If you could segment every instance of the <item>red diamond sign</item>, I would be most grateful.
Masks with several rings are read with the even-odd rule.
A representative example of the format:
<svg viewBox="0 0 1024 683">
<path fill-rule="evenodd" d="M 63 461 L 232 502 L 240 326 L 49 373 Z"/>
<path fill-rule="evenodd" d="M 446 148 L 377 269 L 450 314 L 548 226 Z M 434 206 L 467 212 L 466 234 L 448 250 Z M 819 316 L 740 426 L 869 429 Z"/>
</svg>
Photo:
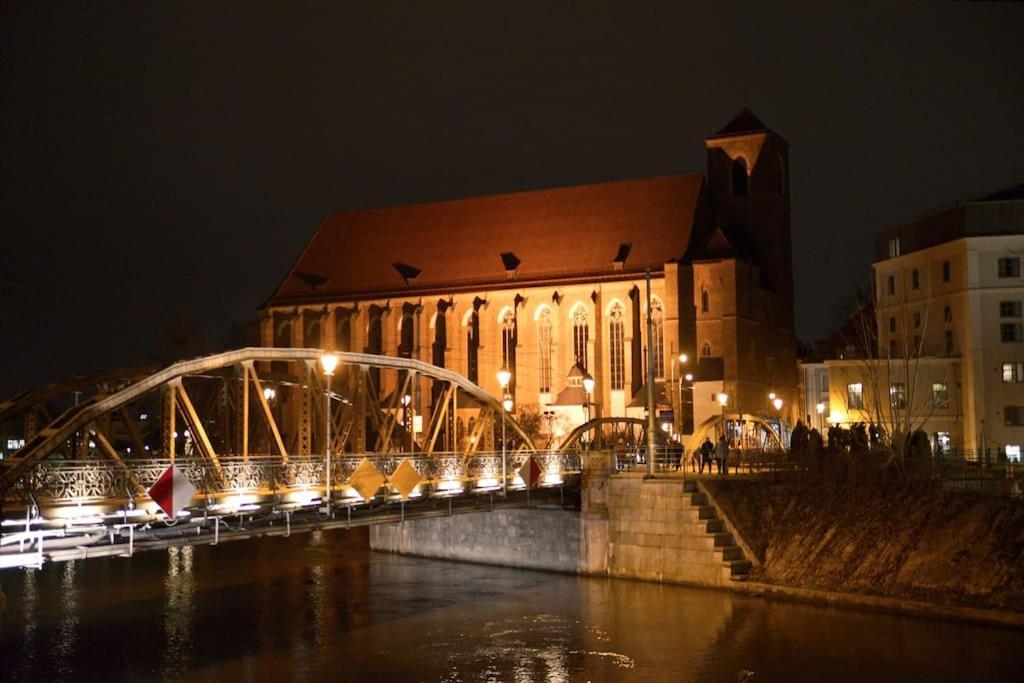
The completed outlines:
<svg viewBox="0 0 1024 683">
<path fill-rule="evenodd" d="M 540 465 L 532 455 L 531 455 L 520 469 L 519 474 L 528 489 L 536 488 L 540 480 L 542 472 Z"/>
<path fill-rule="evenodd" d="M 168 516 L 173 518 L 179 511 L 190 503 L 197 490 L 194 486 L 176 466 L 172 465 L 166 469 L 152 486 L 148 489 L 148 493 L 151 498 L 164 512 Z"/>
</svg>

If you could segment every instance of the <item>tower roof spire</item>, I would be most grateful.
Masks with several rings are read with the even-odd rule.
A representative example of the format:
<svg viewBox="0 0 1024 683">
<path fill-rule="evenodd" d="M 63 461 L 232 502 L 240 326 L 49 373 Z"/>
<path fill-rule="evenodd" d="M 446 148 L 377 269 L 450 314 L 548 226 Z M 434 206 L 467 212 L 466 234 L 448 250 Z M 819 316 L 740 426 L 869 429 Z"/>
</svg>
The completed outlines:
<svg viewBox="0 0 1024 683">
<path fill-rule="evenodd" d="M 768 130 L 767 126 L 753 113 L 749 107 L 745 106 L 736 116 L 727 123 L 728 124 L 709 138 L 724 137 L 757 132 L 763 132 Z"/>
</svg>

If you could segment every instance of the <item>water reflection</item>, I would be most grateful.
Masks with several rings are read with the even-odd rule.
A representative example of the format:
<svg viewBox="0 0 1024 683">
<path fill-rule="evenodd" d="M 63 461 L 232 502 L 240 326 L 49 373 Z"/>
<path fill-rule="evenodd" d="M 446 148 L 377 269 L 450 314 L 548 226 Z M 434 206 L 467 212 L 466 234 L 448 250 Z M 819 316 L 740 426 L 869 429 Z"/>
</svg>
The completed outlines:
<svg viewBox="0 0 1024 683">
<path fill-rule="evenodd" d="M 365 533 L 328 532 L 207 547 L 198 546 L 120 558 L 90 560 L 18 572 L 0 572 L 10 605 L 0 624 L 0 663 L 0 680 L 95 679 L 99 670 L 107 680 L 300 680 L 349 679 L 454 681 L 485 680 L 566 682 L 628 680 L 735 681 L 751 675 L 753 681 L 884 680 L 1016 680 L 1024 633 L 770 602 L 719 592 L 636 582 L 591 579 L 372 554 L 367 551 Z M 131 647 L 111 647 L 130 636 Z"/>
<path fill-rule="evenodd" d="M 167 568 L 164 583 L 164 601 L 163 618 L 165 645 L 162 651 L 163 657 L 162 671 L 163 677 L 171 679 L 183 676 L 188 671 L 191 658 L 192 629 L 195 606 L 195 578 L 193 572 L 193 557 L 194 551 L 192 546 L 169 548 L 167 552 Z"/>
<path fill-rule="evenodd" d="M 72 560 L 64 563 L 60 566 L 61 574 L 61 590 L 62 608 L 60 613 L 59 636 L 57 641 L 55 654 L 58 662 L 58 674 L 64 677 L 70 676 L 75 667 L 75 646 L 79 628 L 78 612 L 79 602 L 79 587 L 76 581 L 76 571 L 77 561 Z"/>
</svg>

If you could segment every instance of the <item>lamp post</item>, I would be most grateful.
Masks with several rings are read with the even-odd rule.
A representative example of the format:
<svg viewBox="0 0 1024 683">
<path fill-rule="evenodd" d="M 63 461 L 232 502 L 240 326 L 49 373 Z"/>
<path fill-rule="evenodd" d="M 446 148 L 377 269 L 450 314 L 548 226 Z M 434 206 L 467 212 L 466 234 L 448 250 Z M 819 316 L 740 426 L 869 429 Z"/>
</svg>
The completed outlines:
<svg viewBox="0 0 1024 683">
<path fill-rule="evenodd" d="M 507 388 L 510 383 L 512 375 L 511 371 L 507 367 L 503 366 L 497 371 L 497 378 L 503 394 L 502 409 L 503 407 L 502 422 L 502 484 L 503 496 L 507 497 L 507 464 L 506 441 L 506 425 L 507 413 L 512 409 L 512 401 L 511 397 L 507 392 Z"/>
<path fill-rule="evenodd" d="M 680 373 L 678 383 L 678 398 L 677 409 L 678 413 L 675 420 L 676 424 L 676 431 L 679 436 L 683 433 L 683 422 L 682 418 L 683 408 L 683 383 L 684 375 L 689 382 L 692 378 L 691 374 L 682 372 L 683 367 L 688 361 L 688 355 L 685 353 L 680 353 L 677 358 L 680 366 Z"/>
<path fill-rule="evenodd" d="M 782 446 L 782 434 L 781 411 L 783 405 L 783 401 L 780 397 L 776 397 L 772 399 L 773 408 L 774 407 L 777 413 L 778 429 L 778 436 L 780 447 Z"/>
<path fill-rule="evenodd" d="M 272 414 L 273 402 L 276 396 L 276 390 L 272 387 L 267 386 L 263 388 L 263 396 Z M 272 451 L 273 445 L 272 447 L 273 440 L 270 426 L 268 422 L 266 425 L 267 445 L 268 456 Z"/>
<path fill-rule="evenodd" d="M 722 411 L 722 424 L 723 436 L 727 436 L 727 432 L 725 414 L 725 409 L 729 399 L 729 395 L 724 392 L 717 393 L 717 399 L 721 407 Z"/>
<path fill-rule="evenodd" d="M 818 402 L 815 407 L 818 417 L 818 427 L 819 433 L 823 431 L 823 415 L 826 408 L 825 404 L 822 402 Z"/>
<path fill-rule="evenodd" d="M 586 394 L 586 402 L 584 406 L 585 418 L 585 423 L 589 423 L 591 417 L 590 412 L 590 405 L 592 401 L 592 395 L 595 385 L 595 379 L 587 372 L 582 379 L 582 384 Z M 590 440 L 588 438 L 587 447 L 589 451 Z"/>
<path fill-rule="evenodd" d="M 321 356 L 320 363 L 325 376 L 325 410 L 324 414 L 325 422 L 325 495 L 328 516 L 332 516 L 331 456 L 331 438 L 330 429 L 331 425 L 330 406 L 330 394 L 332 377 L 340 358 L 333 354 L 326 353 Z"/>
</svg>

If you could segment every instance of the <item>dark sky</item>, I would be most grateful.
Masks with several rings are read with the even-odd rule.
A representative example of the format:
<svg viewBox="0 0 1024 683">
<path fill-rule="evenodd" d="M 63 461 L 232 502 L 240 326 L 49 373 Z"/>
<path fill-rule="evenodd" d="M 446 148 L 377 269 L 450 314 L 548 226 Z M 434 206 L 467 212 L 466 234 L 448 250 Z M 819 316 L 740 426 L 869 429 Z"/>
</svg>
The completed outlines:
<svg viewBox="0 0 1024 683">
<path fill-rule="evenodd" d="M 324 3 L 95 3 L 2 3 L 0 20 L 0 223 L 3 237 L 0 255 L 0 396 L 79 371 L 130 364 L 149 358 L 171 320 L 192 320 L 203 335 L 221 341 L 231 324 L 251 319 L 329 211 L 705 169 L 703 141 L 748 102 L 762 119 L 790 141 L 798 331 L 805 340 L 819 336 L 833 320 L 836 299 L 868 278 L 873 232 L 939 205 L 1024 181 L 1024 6 L 1011 4 L 811 5 L 779 9 L 774 2 L 722 9 L 719 3 L 624 3 L 612 8 L 590 1 L 559 8 L 553 3 Z"/>
</svg>

